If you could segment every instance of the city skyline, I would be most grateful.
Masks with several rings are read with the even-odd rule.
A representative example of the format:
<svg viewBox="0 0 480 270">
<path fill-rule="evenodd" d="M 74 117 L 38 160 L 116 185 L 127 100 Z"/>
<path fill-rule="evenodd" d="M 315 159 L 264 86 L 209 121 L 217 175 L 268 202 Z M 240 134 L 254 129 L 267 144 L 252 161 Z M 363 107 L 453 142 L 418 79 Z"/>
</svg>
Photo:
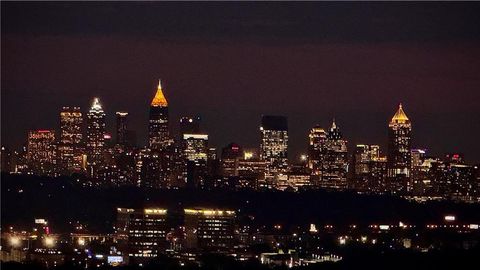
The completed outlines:
<svg viewBox="0 0 480 270">
<path fill-rule="evenodd" d="M 461 152 L 472 162 L 480 162 L 478 94 L 480 87 L 476 72 L 480 69 L 479 32 L 473 25 L 478 21 L 477 4 L 439 5 L 416 4 L 411 6 L 372 4 L 354 11 L 346 5 L 313 3 L 297 5 L 297 12 L 318 12 L 320 19 L 310 21 L 282 15 L 288 4 L 272 6 L 236 6 L 246 11 L 234 19 L 227 19 L 210 5 L 200 6 L 195 17 L 189 7 L 181 4 L 135 4 L 135 14 L 152 19 L 151 9 L 172 21 L 170 27 L 156 25 L 157 19 L 138 21 L 129 25 L 123 18 L 129 6 L 103 4 L 95 7 L 85 4 L 78 6 L 53 4 L 24 6 L 20 3 L 2 3 L 2 37 L 2 138 L 7 146 L 19 147 L 29 129 L 58 128 L 57 111 L 64 106 L 80 106 L 85 114 L 93 95 L 100 97 L 107 112 L 107 129 L 114 134 L 115 111 L 128 111 L 131 128 L 138 131 L 138 142 L 146 141 L 148 130 L 144 124 L 148 118 L 148 105 L 159 76 L 164 80 L 165 94 L 171 103 L 170 118 L 175 122 L 185 115 L 201 115 L 211 143 L 219 147 L 235 142 L 245 146 L 257 146 L 258 117 L 263 114 L 288 116 L 291 131 L 289 135 L 292 157 L 306 152 L 308 131 L 313 125 L 328 126 L 335 117 L 349 143 L 380 144 L 384 149 L 387 143 L 385 125 L 389 120 L 392 109 L 402 102 L 413 122 L 412 147 L 427 148 L 434 156 L 450 152 Z M 300 33 L 295 35 L 284 23 L 298 26 Z M 175 20 L 176 15 L 190 18 L 186 23 Z M 90 17 L 80 17 L 83 11 L 92 11 Z M 138 36 L 133 33 L 144 28 L 144 35 Z M 344 30 L 336 33 L 333 22 Z M 233 13 L 233 8 L 225 8 L 225 14 Z M 193 27 L 198 24 L 212 26 L 207 28 Z M 375 19 L 389 24 L 378 26 Z M 78 25 L 75 18 L 87 23 Z M 469 132 L 457 132 L 468 127 Z M 217 25 L 226 25 L 225 31 Z M 251 24 L 265 27 L 250 27 Z M 405 24 L 405 29 L 396 26 Z"/>
<path fill-rule="evenodd" d="M 117 2 L 25 2 L 1 1 L 1 189 L 0 268 L 10 269 L 294 269 L 401 269 L 434 268 L 468 269 L 477 264 L 480 247 L 480 2 Z"/>
<path fill-rule="evenodd" d="M 305 131 L 305 135 L 300 143 L 299 142 L 286 144 L 288 145 L 289 153 L 293 153 L 288 156 L 290 162 L 295 162 L 301 159 L 301 156 L 308 154 L 308 132 L 314 126 L 310 126 L 309 130 Z M 353 153 L 354 146 L 358 144 L 374 144 L 382 146 L 381 149 L 381 154 L 386 156 L 388 134 L 384 134 L 386 135 L 378 141 L 375 141 L 370 138 L 363 141 L 351 141 L 349 136 L 355 137 L 355 135 L 350 135 L 346 136 L 348 145 L 349 155 Z M 119 113 L 124 113 L 131 114 L 127 111 L 123 110 L 113 112 L 111 111 L 105 110 L 105 117 L 107 120 L 105 129 L 105 133 L 112 136 L 112 140 L 116 140 L 117 135 L 115 130 L 118 119 L 114 118 Z M 150 106 L 168 106 L 166 97 L 164 95 L 165 88 L 162 88 L 161 83 L 162 79 L 158 79 L 158 83 L 154 94 L 151 99 Z M 257 127 L 253 130 L 244 131 L 244 135 L 255 133 L 258 139 L 248 144 L 238 141 L 230 140 L 230 142 L 223 145 L 212 144 L 210 145 L 219 149 L 220 149 L 230 143 L 237 143 L 248 148 L 258 148 L 261 141 L 257 133 L 258 127 L 261 127 L 261 123 L 257 120 Z M 423 149 L 427 151 L 427 155 L 436 156 L 441 156 L 453 153 L 459 153 L 465 155 L 464 151 L 458 151 L 458 149 L 453 149 L 450 151 L 439 152 L 434 152 L 417 141 L 413 139 L 414 143 L 409 147 L 412 149 Z M 188 114 L 180 114 L 180 116 L 176 119 L 167 120 L 168 128 L 168 133 L 177 134 L 180 132 L 180 122 L 183 116 L 184 118 Z M 70 105 L 76 108 L 80 108 L 80 112 L 87 116 L 88 108 L 98 106 L 104 107 L 104 98 L 100 103 L 100 98 L 96 97 L 93 97 L 93 105 L 90 106 L 84 109 L 76 105 Z M 53 130 L 60 131 L 61 123 L 59 122 L 55 127 L 42 127 L 34 129 L 29 129 L 26 134 L 22 145 L 26 145 L 26 140 L 28 133 L 32 131 L 49 129 Z M 137 146 L 141 147 L 149 147 L 149 141 L 148 136 L 139 140 Z M 202 126 L 209 126 L 207 121 L 203 118 L 201 113 L 194 114 L 191 114 L 202 118 Z M 325 125 L 315 124 L 315 126 L 320 128 L 329 129 L 330 124 L 327 119 L 327 124 Z M 467 155 L 466 159 L 472 164 L 476 163 L 478 160 L 473 160 Z M 132 117 L 129 115 L 128 126 L 136 126 L 138 125 L 132 124 Z M 210 134 L 216 132 L 204 128 L 203 132 Z M 141 131 L 130 128 L 135 134 L 142 133 Z M 398 105 L 404 115 L 402 102 L 401 101 Z M 220 138 L 216 141 L 229 141 L 228 138 Z M 337 120 L 334 116 L 329 122 L 333 121 L 334 125 Z M 148 118 L 144 124 L 144 126 L 148 128 Z M 295 133 L 295 130 L 290 129 L 288 134 Z M 390 114 L 395 118 L 398 112 Z M 257 117 L 260 118 L 263 116 L 269 114 L 262 114 Z M 296 125 L 289 120 L 289 124 Z M 175 137 L 175 135 L 170 135 L 171 139 Z M 290 116 L 279 114 L 288 118 Z M 68 106 L 66 105 L 61 108 L 68 108 Z M 341 127 L 343 131 L 346 128 L 342 126 Z M 412 137 L 415 138 L 415 130 Z M 161 98 L 162 104 L 158 103 Z M 172 110 L 171 105 L 168 110 Z M 155 101 L 159 104 L 154 105 Z M 83 129 L 87 130 L 85 125 Z M 417 129 L 415 125 L 413 129 Z M 10 145 L 2 145 L 7 147 Z M 434 149 L 438 147 L 434 145 Z M 415 121 L 411 124 L 414 125 Z M 21 145 L 16 148 L 20 148 Z"/>
</svg>

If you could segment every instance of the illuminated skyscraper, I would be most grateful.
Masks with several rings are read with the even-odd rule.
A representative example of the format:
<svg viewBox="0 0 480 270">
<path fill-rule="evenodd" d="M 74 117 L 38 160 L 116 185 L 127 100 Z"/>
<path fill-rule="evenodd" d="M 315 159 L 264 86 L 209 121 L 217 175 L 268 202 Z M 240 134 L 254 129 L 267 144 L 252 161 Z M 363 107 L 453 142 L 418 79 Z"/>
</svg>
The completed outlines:
<svg viewBox="0 0 480 270">
<path fill-rule="evenodd" d="M 268 165 L 266 173 L 268 178 L 273 178 L 278 177 L 279 174 L 285 174 L 288 168 L 288 157 L 287 153 L 288 143 L 288 125 L 287 118 L 283 116 L 262 116 L 260 129 L 261 135 L 260 154 L 262 159 L 268 162 Z"/>
<path fill-rule="evenodd" d="M 395 193 L 407 191 L 408 179 L 410 177 L 411 159 L 411 136 L 412 126 L 409 119 L 403 110 L 401 103 L 397 111 L 389 123 L 388 142 L 388 151 L 387 156 L 388 166 L 388 174 L 391 192 Z"/>
<path fill-rule="evenodd" d="M 168 103 L 163 93 L 161 83 L 159 79 L 159 82 L 156 93 L 151 103 L 149 117 L 149 146 L 151 150 L 161 150 L 170 144 L 168 125 Z"/>
<path fill-rule="evenodd" d="M 82 162 L 83 158 L 82 147 L 82 127 L 83 121 L 82 114 L 79 107 L 63 107 L 60 113 L 60 140 L 58 148 L 61 168 L 67 173 L 82 171 Z"/>
<path fill-rule="evenodd" d="M 105 144 L 105 114 L 98 98 L 94 98 L 92 105 L 87 115 L 87 133 L 86 144 L 87 160 L 91 176 L 95 176 L 97 172 L 98 167 L 102 165 L 104 156 Z"/>
<path fill-rule="evenodd" d="M 322 163 L 326 150 L 326 146 L 327 134 L 324 129 L 318 126 L 314 126 L 310 131 L 309 136 L 308 160 L 308 167 L 312 170 L 312 175 L 317 176 L 321 176 L 321 167 Z"/>
<path fill-rule="evenodd" d="M 128 112 L 116 112 L 116 144 L 123 146 L 126 146 L 127 142 L 127 136 L 128 128 L 127 126 Z"/>
<path fill-rule="evenodd" d="M 355 150 L 353 157 L 353 186 L 357 191 L 366 192 L 384 192 L 385 186 L 385 179 L 386 175 L 384 171 L 384 166 L 386 158 L 380 156 L 380 147 L 377 145 L 373 145 L 357 144 Z"/>
<path fill-rule="evenodd" d="M 185 159 L 189 161 L 197 161 L 201 160 L 206 161 L 207 159 L 208 145 L 208 134 L 183 134 L 184 151 Z"/>
<path fill-rule="evenodd" d="M 37 130 L 35 131 L 30 131 L 28 135 L 27 158 L 29 166 L 32 172 L 36 174 L 43 175 L 53 175 L 53 170 L 55 166 L 56 162 L 55 130 Z"/>
<path fill-rule="evenodd" d="M 322 162 L 322 175 L 320 187 L 321 186 L 328 189 L 347 189 L 347 183 L 346 179 L 348 168 L 347 145 L 347 141 L 343 139 L 342 133 L 341 132 L 334 120 L 330 129 L 327 134 L 326 147 L 324 158 Z"/>
</svg>

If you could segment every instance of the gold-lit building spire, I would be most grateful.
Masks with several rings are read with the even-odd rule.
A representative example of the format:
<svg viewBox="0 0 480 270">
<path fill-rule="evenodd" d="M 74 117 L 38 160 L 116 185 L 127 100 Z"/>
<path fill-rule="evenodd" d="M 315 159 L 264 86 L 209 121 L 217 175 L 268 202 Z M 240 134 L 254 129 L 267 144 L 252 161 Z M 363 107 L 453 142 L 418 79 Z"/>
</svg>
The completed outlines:
<svg viewBox="0 0 480 270">
<path fill-rule="evenodd" d="M 151 103 L 151 106 L 157 107 L 161 106 L 162 107 L 167 107 L 168 105 L 168 103 L 163 93 L 161 84 L 161 80 L 159 80 L 159 81 L 156 94 Z"/>
<path fill-rule="evenodd" d="M 393 117 L 392 116 L 391 123 L 397 123 L 404 124 L 410 122 L 409 118 L 407 116 L 404 111 L 401 103 L 400 103 L 397 111 Z"/>
</svg>

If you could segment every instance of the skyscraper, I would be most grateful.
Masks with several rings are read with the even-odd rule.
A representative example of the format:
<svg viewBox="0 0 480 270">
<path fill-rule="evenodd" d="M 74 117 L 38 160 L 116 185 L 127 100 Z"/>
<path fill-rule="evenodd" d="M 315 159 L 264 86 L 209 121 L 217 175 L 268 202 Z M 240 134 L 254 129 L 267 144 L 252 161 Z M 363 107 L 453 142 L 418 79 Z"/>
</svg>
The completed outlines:
<svg viewBox="0 0 480 270">
<path fill-rule="evenodd" d="M 164 95 L 162 90 L 161 81 L 159 81 L 156 94 L 151 103 L 149 117 L 149 146 L 151 150 L 161 150 L 168 146 L 170 142 L 169 138 L 168 121 L 168 103 Z"/>
<path fill-rule="evenodd" d="M 287 153 L 288 143 L 288 125 L 287 118 L 283 116 L 274 116 L 266 115 L 262 116 L 260 129 L 261 135 L 260 154 L 262 159 L 268 162 L 267 171 L 266 169 L 267 178 L 271 179 L 276 177 L 280 174 L 286 173 L 288 166 L 288 157 Z"/>
<path fill-rule="evenodd" d="M 82 145 L 81 147 L 82 139 L 82 127 L 83 121 L 82 114 L 79 107 L 63 107 L 60 113 L 60 142 L 58 147 L 60 162 L 63 171 L 67 173 L 78 172 L 82 169 Z"/>
<path fill-rule="evenodd" d="M 127 126 L 128 112 L 116 112 L 116 144 L 123 146 L 126 146 L 127 142 L 127 136 L 128 128 Z"/>
<path fill-rule="evenodd" d="M 324 156 L 325 155 L 327 134 L 324 129 L 317 125 L 310 130 L 309 136 L 308 159 L 308 166 L 314 176 L 321 176 L 321 167 Z"/>
<path fill-rule="evenodd" d="M 401 103 L 397 111 L 389 123 L 388 138 L 388 150 L 387 154 L 388 168 L 388 176 L 390 183 L 391 192 L 395 193 L 407 191 L 408 179 L 410 177 L 411 159 L 411 136 L 412 126 L 409 119 L 403 110 Z"/>
<path fill-rule="evenodd" d="M 339 128 L 336 124 L 334 119 L 332 125 L 330 129 L 327 134 L 326 147 L 324 159 L 322 163 L 322 173 L 321 186 L 325 188 L 332 189 L 347 189 L 347 183 L 346 179 L 348 168 L 347 145 L 347 141 L 343 139 L 342 133 L 341 133 Z"/>
<path fill-rule="evenodd" d="M 98 169 L 103 163 L 103 159 L 105 144 L 105 119 L 106 115 L 98 98 L 94 98 L 92 105 L 87 115 L 87 135 L 86 142 L 87 160 L 91 176 L 95 176 Z"/>
<path fill-rule="evenodd" d="M 29 166 L 32 172 L 36 174 L 43 175 L 53 175 L 53 170 L 55 166 L 56 160 L 55 135 L 55 130 L 36 130 L 34 131 L 30 131 L 28 135 L 27 158 Z"/>
<path fill-rule="evenodd" d="M 383 192 L 385 184 L 384 182 L 385 176 L 383 172 L 385 157 L 380 157 L 380 147 L 377 145 L 373 145 L 357 144 L 353 156 L 353 186 L 357 191 L 364 192 Z"/>
</svg>

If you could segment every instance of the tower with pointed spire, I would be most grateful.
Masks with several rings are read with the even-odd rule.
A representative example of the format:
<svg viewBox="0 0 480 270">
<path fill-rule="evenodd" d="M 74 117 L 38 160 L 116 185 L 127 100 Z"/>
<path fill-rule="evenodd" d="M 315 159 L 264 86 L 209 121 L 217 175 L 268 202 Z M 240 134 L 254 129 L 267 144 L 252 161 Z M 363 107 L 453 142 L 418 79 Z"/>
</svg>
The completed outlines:
<svg viewBox="0 0 480 270">
<path fill-rule="evenodd" d="M 410 191 L 409 183 L 411 160 L 411 135 L 412 127 L 411 122 L 404 111 L 401 102 L 396 112 L 389 123 L 388 136 L 387 163 L 387 174 L 390 184 L 390 188 L 393 193 L 400 193 Z"/>
<path fill-rule="evenodd" d="M 87 115 L 87 128 L 86 141 L 87 161 L 89 168 L 89 172 L 91 176 L 95 177 L 96 173 L 98 169 L 103 163 L 104 152 L 105 144 L 105 121 L 106 115 L 104 111 L 100 102 L 99 98 L 94 98 L 92 105 Z"/>
<path fill-rule="evenodd" d="M 320 186 L 324 188 L 331 189 L 342 190 L 347 188 L 347 174 L 348 166 L 347 143 L 342 134 L 334 119 L 333 119 L 331 127 L 327 133 L 322 161 L 322 173 Z"/>
<path fill-rule="evenodd" d="M 164 149 L 169 143 L 168 115 L 168 104 L 167 100 L 164 95 L 160 79 L 159 81 L 156 93 L 151 103 L 150 107 L 148 132 L 149 134 L 149 148 L 156 151 Z"/>
</svg>

